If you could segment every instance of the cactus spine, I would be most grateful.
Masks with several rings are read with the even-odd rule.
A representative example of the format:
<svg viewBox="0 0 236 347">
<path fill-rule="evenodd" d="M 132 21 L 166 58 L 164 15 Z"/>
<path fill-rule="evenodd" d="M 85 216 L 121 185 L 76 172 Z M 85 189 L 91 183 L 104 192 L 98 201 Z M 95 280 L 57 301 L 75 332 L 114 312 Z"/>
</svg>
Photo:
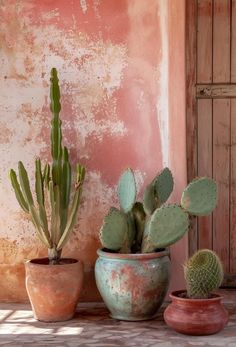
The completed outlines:
<svg viewBox="0 0 236 347">
<path fill-rule="evenodd" d="M 222 282 L 223 278 L 223 269 L 222 264 L 217 254 L 212 251 L 207 249 L 203 249 L 196 252 L 187 262 L 184 266 L 184 272 L 187 288 L 187 296 L 190 298 L 209 298 L 211 292 L 219 288 Z"/>
<path fill-rule="evenodd" d="M 65 146 L 62 148 L 62 140 L 61 121 L 59 115 L 61 109 L 60 98 L 60 91 L 58 81 L 57 72 L 54 67 L 51 71 L 50 101 L 51 99 L 50 108 L 53 116 L 51 123 L 51 148 L 52 162 L 51 166 L 47 163 L 42 170 L 41 160 L 38 157 L 35 162 L 35 188 L 37 204 L 35 205 L 30 186 L 27 172 L 22 162 L 18 162 L 18 171 L 19 181 L 16 173 L 12 168 L 10 171 L 10 178 L 17 200 L 24 211 L 29 214 L 34 225 L 39 238 L 48 249 L 48 253 L 50 264 L 58 264 L 60 259 L 62 249 L 67 241 L 74 226 L 77 220 L 80 198 L 85 175 L 85 169 L 79 162 L 76 166 L 75 192 L 70 205 L 71 185 L 71 168 L 68 150 Z M 51 219 L 49 224 L 45 204 L 45 199 L 49 197 L 51 212 Z"/>
<path fill-rule="evenodd" d="M 173 178 L 170 170 L 167 167 L 160 172 L 144 190 L 143 203 L 139 202 L 135 202 L 136 196 L 136 188 L 134 175 L 132 169 L 127 169 L 121 176 L 118 185 L 118 194 L 121 210 L 112 208 L 106 217 L 100 231 L 100 239 L 103 246 L 107 249 L 123 253 L 138 252 L 147 253 L 152 252 L 159 248 L 164 248 L 171 245 L 183 237 L 189 228 L 189 214 L 198 215 L 206 215 L 212 212 L 216 205 L 217 195 L 216 183 L 211 179 L 204 177 L 196 179 L 187 186 L 183 193 L 180 205 L 175 204 L 163 205 L 169 197 L 173 189 Z"/>
</svg>

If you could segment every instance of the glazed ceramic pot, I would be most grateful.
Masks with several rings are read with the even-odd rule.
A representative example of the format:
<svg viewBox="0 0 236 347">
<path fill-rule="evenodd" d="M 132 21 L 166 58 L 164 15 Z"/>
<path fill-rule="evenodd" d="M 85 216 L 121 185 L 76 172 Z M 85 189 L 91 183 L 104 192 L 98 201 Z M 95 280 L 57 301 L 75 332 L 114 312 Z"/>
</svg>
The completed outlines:
<svg viewBox="0 0 236 347">
<path fill-rule="evenodd" d="M 172 302 L 166 309 L 164 313 L 164 319 L 168 326 L 169 326 L 178 332 L 189 335 L 208 335 L 213 334 L 218 332 L 224 328 L 228 321 L 228 313 L 223 306 L 221 302 L 222 300 L 222 296 L 216 294 L 212 294 L 212 297 L 208 299 L 192 299 L 186 298 L 186 291 L 182 290 L 183 291 L 176 291 L 169 295 L 172 301 Z"/>
<path fill-rule="evenodd" d="M 67 258 L 61 260 L 60 265 L 49 265 L 48 258 L 43 258 L 39 259 L 35 259 L 25 262 L 26 274 L 26 287 L 35 318 L 41 321 L 50 322 L 63 321 L 71 319 L 74 315 L 81 291 L 83 280 L 83 265 L 81 261 Z"/>
<path fill-rule="evenodd" d="M 154 318 L 165 297 L 168 288 L 170 272 L 170 267 L 169 252 L 165 250 L 159 252 L 142 254 L 128 254 L 110 253 L 102 250 L 98 250 L 99 257 L 96 262 L 95 269 L 95 276 L 98 289 L 113 318 L 121 320 L 136 321 Z"/>
</svg>

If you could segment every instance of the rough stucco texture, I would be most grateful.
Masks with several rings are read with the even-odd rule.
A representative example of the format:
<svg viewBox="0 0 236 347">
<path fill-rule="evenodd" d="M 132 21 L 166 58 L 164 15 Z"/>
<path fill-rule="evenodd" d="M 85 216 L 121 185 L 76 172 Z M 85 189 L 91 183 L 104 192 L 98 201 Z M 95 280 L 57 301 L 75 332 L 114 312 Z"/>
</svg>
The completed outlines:
<svg viewBox="0 0 236 347">
<path fill-rule="evenodd" d="M 96 257 L 96 250 L 99 246 L 98 233 L 104 215 L 112 204 L 117 204 L 116 193 L 116 184 L 121 171 L 129 166 L 134 169 L 140 193 L 144 185 L 163 165 L 163 150 L 168 152 L 168 148 L 162 148 L 161 133 L 165 126 L 165 107 L 161 109 L 162 114 L 158 114 L 158 105 L 165 105 L 167 96 L 160 84 L 163 79 L 163 73 L 167 68 L 166 53 L 162 49 L 162 41 L 167 33 L 167 26 L 164 19 L 160 20 L 160 8 L 165 6 L 166 1 L 148 0 L 148 7 L 146 1 L 132 0 L 111 1 L 107 0 L 40 0 L 2 0 L 0 4 L 0 50 L 1 68 L 0 93 L 0 149 L 1 153 L 0 184 L 0 301 L 23 301 L 27 299 L 24 283 L 24 260 L 48 254 L 37 239 L 33 226 L 18 206 L 8 180 L 8 168 L 16 168 L 19 160 L 23 161 L 28 170 L 33 188 L 34 182 L 34 160 L 38 155 L 45 162 L 50 160 L 49 136 L 51 115 L 49 109 L 49 73 L 52 66 L 58 69 L 61 88 L 64 143 L 69 147 L 73 164 L 79 160 L 87 167 L 87 174 L 77 226 L 62 254 L 84 260 L 86 274 L 83 296 L 83 300 L 95 300 L 99 297 L 94 284 L 93 268 Z"/>
</svg>

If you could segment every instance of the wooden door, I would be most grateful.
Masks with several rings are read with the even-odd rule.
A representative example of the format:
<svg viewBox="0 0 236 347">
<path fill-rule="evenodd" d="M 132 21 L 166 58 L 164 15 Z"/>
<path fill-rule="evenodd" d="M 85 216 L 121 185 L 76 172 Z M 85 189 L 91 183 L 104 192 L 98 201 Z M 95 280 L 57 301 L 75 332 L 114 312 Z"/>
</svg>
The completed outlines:
<svg viewBox="0 0 236 347">
<path fill-rule="evenodd" d="M 236 285 L 236 0 L 191 0 L 187 2 L 187 82 L 187 125 L 188 157 L 188 176 L 189 180 L 198 175 L 201 176 L 206 175 L 212 177 L 217 181 L 219 197 L 217 207 L 212 216 L 198 218 L 190 235 L 190 254 L 197 249 L 206 248 L 215 250 L 222 259 L 226 276 L 225 284 Z"/>
</svg>

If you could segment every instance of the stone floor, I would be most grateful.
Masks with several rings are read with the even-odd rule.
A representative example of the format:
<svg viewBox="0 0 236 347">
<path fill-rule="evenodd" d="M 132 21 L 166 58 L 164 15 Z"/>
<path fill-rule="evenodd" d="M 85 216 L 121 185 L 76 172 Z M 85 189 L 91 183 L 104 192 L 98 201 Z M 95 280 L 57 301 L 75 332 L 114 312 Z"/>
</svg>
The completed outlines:
<svg viewBox="0 0 236 347">
<path fill-rule="evenodd" d="M 228 347 L 236 347 L 236 291 L 228 291 L 224 293 L 225 297 L 224 302 L 226 307 L 230 313 L 230 320 L 226 328 L 218 334 L 206 337 L 194 337 L 181 335 L 171 330 L 164 324 L 161 311 L 156 320 L 135 323 L 119 321 L 109 318 L 108 313 L 102 304 L 80 304 L 76 315 L 74 319 L 70 321 L 61 323 L 52 323 L 48 324 L 36 321 L 32 316 L 32 312 L 29 305 L 15 304 L 1 304 L 0 311 L 0 346 L 19 347 L 23 346 L 34 347 L 47 347 L 51 346 L 64 347 L 139 347 L 197 347 L 201 346 Z"/>
</svg>

